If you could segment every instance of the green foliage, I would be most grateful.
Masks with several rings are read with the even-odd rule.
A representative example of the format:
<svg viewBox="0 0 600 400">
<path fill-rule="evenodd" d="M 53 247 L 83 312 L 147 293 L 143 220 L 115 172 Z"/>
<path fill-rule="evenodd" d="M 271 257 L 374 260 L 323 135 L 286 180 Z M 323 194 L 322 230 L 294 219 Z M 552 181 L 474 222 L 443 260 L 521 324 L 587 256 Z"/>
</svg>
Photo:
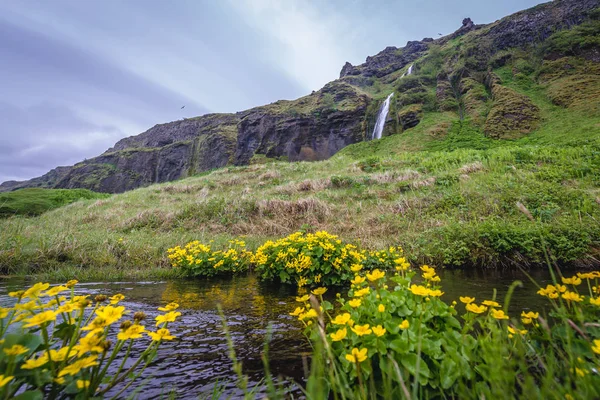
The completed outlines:
<svg viewBox="0 0 600 400">
<path fill-rule="evenodd" d="M 168 257 L 173 267 L 182 269 L 184 275 L 194 277 L 210 277 L 218 275 L 230 276 L 238 273 L 247 271 L 251 253 L 246 251 L 246 246 L 245 242 L 238 240 L 230 240 L 227 250 L 212 250 L 210 244 L 206 245 L 194 240 L 183 247 L 178 246 L 168 249 Z"/>
<path fill-rule="evenodd" d="M 297 316 L 314 344 L 314 359 L 328 368 L 313 364 L 310 381 L 325 380 L 325 386 L 339 398 L 362 399 L 370 397 L 391 398 L 518 398 L 524 393 L 541 398 L 594 398 L 600 395 L 600 377 L 595 372 L 600 351 L 600 329 L 593 323 L 600 315 L 600 301 L 596 293 L 600 272 L 581 273 L 539 289 L 538 294 L 548 298 L 550 311 L 547 317 L 535 310 L 526 309 L 519 315 L 511 316 L 507 312 L 512 292 L 521 282 L 515 282 L 509 290 L 503 305 L 492 299 L 477 301 L 467 293 L 460 297 L 461 306 L 442 300 L 441 280 L 432 267 L 422 266 L 421 284 L 415 283 L 415 271 L 397 266 L 395 276 L 378 270 L 356 275 L 347 296 L 338 297 L 339 306 L 334 315 L 330 304 L 321 298 L 321 307 L 314 300 L 308 303 L 308 296 L 296 299 L 304 304 L 291 314 Z M 309 398 L 313 389 L 323 392 L 323 386 L 307 387 Z"/>
<path fill-rule="evenodd" d="M 497 146 L 497 142 L 485 136 L 482 131 L 467 120 L 468 121 L 456 121 L 452 123 L 445 138 L 441 141 L 431 142 L 428 146 L 428 150 L 443 150 L 452 151 L 458 149 L 476 149 L 483 150 Z"/>
<path fill-rule="evenodd" d="M 600 46 L 600 21 L 594 20 L 576 26 L 571 29 L 559 31 L 546 40 L 539 50 L 539 53 L 543 55 L 554 52 L 566 55 L 572 55 L 576 54 L 580 51 L 586 49 Z"/>
<path fill-rule="evenodd" d="M 81 200 L 106 198 L 111 195 L 98 193 L 85 189 L 42 189 L 32 188 L 30 189 L 22 189 L 12 192 L 0 193 L 0 218 L 16 215 L 33 216 L 39 215 L 47 211 Z"/>
</svg>

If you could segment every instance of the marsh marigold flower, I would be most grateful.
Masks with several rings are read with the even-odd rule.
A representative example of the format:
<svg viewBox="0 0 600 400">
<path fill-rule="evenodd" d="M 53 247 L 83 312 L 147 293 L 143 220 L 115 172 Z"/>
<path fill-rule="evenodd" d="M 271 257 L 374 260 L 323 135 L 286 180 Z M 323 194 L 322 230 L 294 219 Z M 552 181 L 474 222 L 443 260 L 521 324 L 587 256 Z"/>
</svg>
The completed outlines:
<svg viewBox="0 0 600 400">
<path fill-rule="evenodd" d="M 420 285 L 416 285 L 412 284 L 410 287 L 410 291 L 415 295 L 422 296 L 428 296 L 430 293 L 430 289 Z"/>
<path fill-rule="evenodd" d="M 405 319 L 402 323 L 399 324 L 399 328 L 403 330 L 409 329 L 410 325 L 409 321 Z"/>
<path fill-rule="evenodd" d="M 485 306 L 494 308 L 495 307 L 500 307 L 501 305 L 495 301 L 490 300 L 486 300 L 481 303 Z"/>
<path fill-rule="evenodd" d="M 348 313 L 342 313 L 344 314 L 337 315 L 331 322 L 332 324 L 337 325 L 344 325 L 348 323 L 351 319 L 351 315 Z"/>
<path fill-rule="evenodd" d="M 52 321 L 56 320 L 56 313 L 51 310 L 41 312 L 35 315 L 30 318 L 25 320 L 26 324 L 24 326 L 25 328 L 39 326 Z"/>
<path fill-rule="evenodd" d="M 369 326 L 369 324 L 366 324 L 362 325 L 356 325 L 350 329 L 359 336 L 367 335 L 372 333 L 372 331 Z"/>
<path fill-rule="evenodd" d="M 350 300 L 348 303 L 352 308 L 356 308 L 360 306 L 361 304 L 361 299 L 352 299 L 354 300 Z"/>
<path fill-rule="evenodd" d="M 162 323 L 174 322 L 175 321 L 177 317 L 181 316 L 181 312 L 172 311 L 160 316 L 155 317 L 156 322 L 156 326 L 157 326 Z"/>
<path fill-rule="evenodd" d="M 566 291 L 568 292 L 563 293 L 561 297 L 566 300 L 568 301 L 579 302 L 583 301 L 583 297 L 578 294 L 574 292 Z"/>
<path fill-rule="evenodd" d="M 600 339 L 595 339 L 593 342 L 593 344 L 592 349 L 594 353 L 599 354 L 600 354 Z"/>
<path fill-rule="evenodd" d="M 147 332 L 148 336 L 154 341 L 168 340 L 172 340 L 175 339 L 175 336 L 170 335 L 170 331 L 165 328 L 161 328 L 163 329 L 159 329 L 155 332 Z"/>
<path fill-rule="evenodd" d="M 115 294 L 109 298 L 110 302 L 111 305 L 115 305 L 117 304 L 124 299 L 125 299 L 125 296 L 122 294 Z"/>
<path fill-rule="evenodd" d="M 345 355 L 346 360 L 347 360 L 352 363 L 359 363 L 364 361 L 367 357 L 367 348 L 363 348 L 359 350 L 358 348 L 353 348 L 351 352 L 351 353 Z"/>
<path fill-rule="evenodd" d="M 382 325 L 378 325 L 374 327 L 372 327 L 372 331 L 377 337 L 381 337 L 382 336 L 386 333 L 386 329 L 381 326 Z"/>
<path fill-rule="evenodd" d="M 378 312 L 383 313 L 385 310 L 385 306 L 383 304 L 379 304 L 378 308 Z"/>
<path fill-rule="evenodd" d="M 293 312 L 289 313 L 292 316 L 298 316 L 304 312 L 305 310 L 305 308 L 303 307 L 296 307 L 296 308 Z"/>
<path fill-rule="evenodd" d="M 310 295 L 306 294 L 308 295 L 299 296 L 301 297 L 296 297 L 296 301 L 299 302 L 307 302 L 309 300 L 310 296 Z"/>
<path fill-rule="evenodd" d="M 3 350 L 6 355 L 11 356 L 16 356 L 24 354 L 28 352 L 29 350 L 28 348 L 19 344 L 16 344 L 12 346 Z"/>
<path fill-rule="evenodd" d="M 22 296 L 24 298 L 32 298 L 34 299 L 44 295 L 40 292 L 47 290 L 50 285 L 49 283 L 36 283 L 31 287 L 24 292 Z"/>
<path fill-rule="evenodd" d="M 475 300 L 475 298 L 473 297 L 466 297 L 460 296 L 459 299 L 462 303 L 467 304 L 473 303 Z"/>
<path fill-rule="evenodd" d="M 376 269 L 371 272 L 372 273 L 367 273 L 366 276 L 369 281 L 373 282 L 380 279 L 384 278 L 385 274 L 385 272 L 378 269 Z"/>
<path fill-rule="evenodd" d="M 319 296 L 324 294 L 327 290 L 328 289 L 324 287 L 320 287 L 315 289 L 310 292 L 316 296 Z"/>
<path fill-rule="evenodd" d="M 347 337 L 347 329 L 345 328 L 343 328 L 338 330 L 334 333 L 331 333 L 330 336 L 331 337 L 333 342 L 340 341 Z"/>
<path fill-rule="evenodd" d="M 46 354 L 44 354 L 44 355 L 38 358 L 34 359 L 27 359 L 23 365 L 20 367 L 23 369 L 35 369 L 43 366 L 49 362 L 48 358 Z"/>
<path fill-rule="evenodd" d="M 591 298 L 590 296 L 589 302 L 590 300 L 590 304 L 598 306 L 600 306 L 600 297 L 598 298 Z"/>
<path fill-rule="evenodd" d="M 364 282 L 366 278 L 358 275 L 356 275 L 354 279 L 351 280 L 351 283 L 355 285 L 356 285 L 360 284 Z"/>
<path fill-rule="evenodd" d="M 481 305 L 479 306 L 474 303 L 472 303 L 466 305 L 466 310 L 473 313 L 478 314 L 480 314 L 486 311 L 487 309 L 487 307 L 483 305 Z"/>
<path fill-rule="evenodd" d="M 0 388 L 2 388 L 12 380 L 13 380 L 14 376 L 6 376 L 2 374 L 0 374 Z"/>
<path fill-rule="evenodd" d="M 80 359 L 62 369 L 59 373 L 59 378 L 67 375 L 75 375 L 79 373 L 82 369 L 92 367 L 98 365 L 97 356 L 90 356 L 85 358 Z"/>
<path fill-rule="evenodd" d="M 581 278 L 577 276 L 574 276 L 570 278 L 561 278 L 563 284 L 570 284 L 576 286 L 581 284 L 582 282 Z"/>
<path fill-rule="evenodd" d="M 125 330 L 118 333 L 117 338 L 119 340 L 123 340 L 136 339 L 141 337 L 143 332 L 145 332 L 145 327 L 141 325 L 135 324 L 134 324 L 130 326 Z"/>
<path fill-rule="evenodd" d="M 494 318 L 499 320 L 504 319 L 509 319 L 509 317 L 505 314 L 503 310 L 501 310 L 491 309 L 491 313 L 493 317 Z"/>
<path fill-rule="evenodd" d="M 370 289 L 369 287 L 365 287 L 365 288 L 355 291 L 353 295 L 355 297 L 362 297 L 369 294 L 370 293 Z"/>
</svg>

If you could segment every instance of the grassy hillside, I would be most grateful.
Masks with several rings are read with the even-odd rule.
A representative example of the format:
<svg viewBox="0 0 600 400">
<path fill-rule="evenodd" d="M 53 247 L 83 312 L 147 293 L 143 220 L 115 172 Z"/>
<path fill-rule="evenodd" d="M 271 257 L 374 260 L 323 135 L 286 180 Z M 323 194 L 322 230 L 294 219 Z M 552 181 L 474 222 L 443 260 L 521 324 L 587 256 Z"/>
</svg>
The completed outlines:
<svg viewBox="0 0 600 400">
<path fill-rule="evenodd" d="M 593 58 L 597 51 L 600 24 L 596 20 L 557 34 L 529 49 L 505 49 L 500 52 L 486 46 L 485 28 L 430 47 L 428 53 L 414 64 L 414 74 L 403 78 L 400 70 L 357 89 L 381 100 L 395 90 L 384 139 L 349 146 L 327 161 L 286 163 L 255 155 L 255 164 L 243 167 L 230 167 L 167 184 L 156 185 L 103 199 L 80 201 L 33 218 L 13 217 L 0 221 L 0 267 L 4 273 L 36 273 L 55 270 L 54 276 L 113 277 L 171 274 L 165 249 L 196 239 L 225 245 L 230 238 L 242 235 L 251 248 L 297 230 L 326 230 L 371 249 L 400 244 L 415 261 L 451 267 L 494 267 L 542 264 L 547 252 L 554 261 L 566 266 L 588 266 L 600 263 L 600 66 Z M 418 125 L 404 130 L 401 120 L 407 116 L 420 119 Z M 365 120 L 374 119 L 379 103 L 372 102 Z M 516 205 L 520 203 L 528 209 L 533 221 Z M 27 194 L 22 190 L 11 195 Z"/>
<path fill-rule="evenodd" d="M 33 216 L 39 215 L 47 211 L 72 203 L 81 199 L 96 199 L 109 197 L 107 195 L 93 192 L 85 189 L 22 189 L 16 191 L 4 193 L 0 193 L 0 218 L 18 215 Z"/>
</svg>

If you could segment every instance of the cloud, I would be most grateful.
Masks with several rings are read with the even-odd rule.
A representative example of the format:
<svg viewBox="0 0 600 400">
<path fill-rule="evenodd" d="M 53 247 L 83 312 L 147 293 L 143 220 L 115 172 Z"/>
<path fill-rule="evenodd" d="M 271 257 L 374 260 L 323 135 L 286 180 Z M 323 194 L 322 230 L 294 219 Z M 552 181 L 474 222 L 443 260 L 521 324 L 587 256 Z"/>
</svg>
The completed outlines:
<svg viewBox="0 0 600 400">
<path fill-rule="evenodd" d="M 97 125 L 83 119 L 73 110 L 64 106 L 47 103 L 41 103 L 31 107 L 19 108 L 4 102 L 0 102 L 0 113 L 2 145 L 0 149 L 0 182 L 8 180 L 20 180 L 34 176 L 38 176 L 59 165 L 70 165 L 87 158 L 98 155 L 100 148 L 105 150 L 125 134 L 116 127 L 109 125 Z"/>
</svg>

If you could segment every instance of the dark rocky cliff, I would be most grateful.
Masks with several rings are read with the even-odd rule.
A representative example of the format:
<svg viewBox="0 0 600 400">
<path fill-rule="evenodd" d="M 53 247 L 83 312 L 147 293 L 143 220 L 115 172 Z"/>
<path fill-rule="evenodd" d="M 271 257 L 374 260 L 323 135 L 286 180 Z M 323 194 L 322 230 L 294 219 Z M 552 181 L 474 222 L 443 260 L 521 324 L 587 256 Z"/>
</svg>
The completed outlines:
<svg viewBox="0 0 600 400">
<path fill-rule="evenodd" d="M 530 99 L 503 85 L 492 69 L 506 64 L 513 55 L 507 50 L 540 44 L 561 29 L 569 29 L 591 19 L 597 19 L 600 0 L 557 0 L 515 14 L 488 25 L 476 25 L 467 17 L 453 34 L 435 40 L 428 38 L 418 41 L 411 41 L 403 48 L 389 47 L 357 66 L 345 63 L 338 78 L 318 91 L 294 101 L 281 101 L 233 114 L 214 114 L 157 125 L 142 134 L 122 139 L 101 155 L 69 167 L 59 167 L 40 177 L 24 182 L 6 182 L 0 185 L 0 192 L 28 187 L 67 188 L 86 188 L 103 192 L 121 192 L 154 183 L 170 181 L 222 166 L 249 164 L 255 156 L 295 160 L 315 160 L 328 158 L 344 147 L 368 138 L 378 107 L 391 90 L 397 93 L 391 106 L 384 135 L 400 133 L 419 124 L 424 112 L 455 112 L 460 120 L 468 118 L 488 136 L 497 139 L 511 139 L 529 133 L 539 125 L 539 111 Z M 598 63 L 598 45 L 593 41 L 587 47 L 571 48 L 571 54 L 556 48 L 547 48 L 543 59 L 559 60 L 566 56 L 580 56 L 592 63 Z M 596 67 L 587 65 L 586 85 L 578 83 L 583 91 L 592 92 L 597 82 Z M 549 82 L 566 82 L 566 77 L 542 75 Z M 566 99 L 557 92 L 556 103 L 573 104 L 572 97 Z M 407 77 L 403 76 L 411 63 L 415 65 L 416 75 Z"/>
</svg>

